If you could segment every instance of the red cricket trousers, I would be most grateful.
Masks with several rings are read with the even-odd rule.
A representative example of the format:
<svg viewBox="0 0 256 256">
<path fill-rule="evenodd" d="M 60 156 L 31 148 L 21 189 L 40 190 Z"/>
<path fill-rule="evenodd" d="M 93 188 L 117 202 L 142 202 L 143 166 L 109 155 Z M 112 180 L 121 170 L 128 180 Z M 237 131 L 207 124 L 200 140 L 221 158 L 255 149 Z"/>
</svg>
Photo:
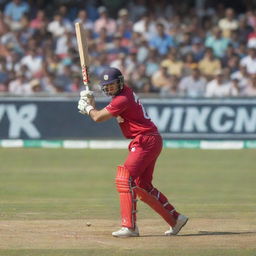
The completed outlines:
<svg viewBox="0 0 256 256">
<path fill-rule="evenodd" d="M 146 191 L 150 191 L 153 187 L 152 182 L 154 169 L 156 161 L 162 149 L 162 137 L 158 134 L 154 135 L 139 135 L 134 138 L 129 145 L 129 153 L 124 164 L 124 165 L 128 170 L 132 178 L 136 185 L 146 190 Z"/>
</svg>

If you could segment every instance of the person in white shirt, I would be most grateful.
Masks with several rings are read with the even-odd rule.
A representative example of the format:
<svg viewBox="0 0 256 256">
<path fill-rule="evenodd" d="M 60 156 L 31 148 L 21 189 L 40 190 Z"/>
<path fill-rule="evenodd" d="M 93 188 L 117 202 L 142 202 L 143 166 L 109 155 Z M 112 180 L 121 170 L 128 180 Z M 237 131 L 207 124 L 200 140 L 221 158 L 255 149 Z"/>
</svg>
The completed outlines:
<svg viewBox="0 0 256 256">
<path fill-rule="evenodd" d="M 148 41 L 149 41 L 152 37 L 157 35 L 156 23 L 153 21 L 152 20 L 149 14 L 145 13 L 138 21 L 134 23 L 133 27 L 133 31 L 138 33 L 142 34 L 143 38 Z"/>
<path fill-rule="evenodd" d="M 206 78 L 202 76 L 201 75 L 200 71 L 197 67 L 192 70 L 192 74 L 181 79 L 181 80 L 178 86 L 180 93 L 180 95 L 190 97 L 203 97 L 205 93 L 205 89 L 207 82 Z"/>
<path fill-rule="evenodd" d="M 26 65 L 31 73 L 32 73 L 32 75 L 36 73 L 41 70 L 42 67 L 43 57 L 37 54 L 37 50 L 35 49 L 29 49 L 28 52 L 29 53 L 20 60 L 21 65 Z"/>
<path fill-rule="evenodd" d="M 238 85 L 240 93 L 244 93 L 243 92 L 248 86 L 250 79 L 250 75 L 248 74 L 246 66 L 244 66 L 240 65 L 239 70 L 235 72 L 234 72 L 231 74 L 231 78 L 232 80 L 237 79 L 238 81 Z"/>
<path fill-rule="evenodd" d="M 240 65 L 245 66 L 247 70 L 247 71 L 250 75 L 255 74 L 256 74 L 256 49 L 254 48 L 249 48 L 248 53 L 248 55 L 242 58 L 240 62 Z"/>
<path fill-rule="evenodd" d="M 32 88 L 29 82 L 26 78 L 24 74 L 20 72 L 17 72 L 16 74 L 16 78 L 9 83 L 9 90 L 8 90 L 11 94 L 20 95 L 28 95 L 32 94 Z"/>
<path fill-rule="evenodd" d="M 72 23 L 68 21 L 69 20 L 63 18 L 63 17 L 60 13 L 56 13 L 54 16 L 53 21 L 52 21 L 48 24 L 47 29 L 51 34 L 52 32 L 53 37 L 55 37 L 56 38 L 61 36 L 67 31 L 73 32 L 73 28 Z"/>
<path fill-rule="evenodd" d="M 220 71 L 216 72 L 216 76 L 215 79 L 211 80 L 206 86 L 206 90 L 205 95 L 207 97 L 225 97 L 236 96 L 238 95 L 238 91 L 237 88 L 235 88 L 230 80 L 226 80 L 224 77 L 224 74 L 222 70 L 218 70 Z"/>
<path fill-rule="evenodd" d="M 256 97 L 256 75 L 252 75 L 249 81 L 248 87 L 245 89 L 242 96 L 252 97 Z"/>
</svg>

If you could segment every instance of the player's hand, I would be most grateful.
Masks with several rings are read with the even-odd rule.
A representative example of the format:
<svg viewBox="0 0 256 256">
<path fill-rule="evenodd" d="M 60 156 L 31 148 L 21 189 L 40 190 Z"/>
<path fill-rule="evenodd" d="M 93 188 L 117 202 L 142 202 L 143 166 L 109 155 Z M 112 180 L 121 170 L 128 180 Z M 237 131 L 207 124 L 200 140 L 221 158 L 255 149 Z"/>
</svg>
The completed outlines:
<svg viewBox="0 0 256 256">
<path fill-rule="evenodd" d="M 124 121 L 124 120 L 121 116 L 117 116 L 116 119 L 118 123 L 123 123 Z"/>
<path fill-rule="evenodd" d="M 89 104 L 95 107 L 95 100 L 93 91 L 88 90 L 84 90 L 80 92 L 80 99 L 83 99 L 84 100 Z"/>
<path fill-rule="evenodd" d="M 83 98 L 87 98 L 94 97 L 94 95 L 93 91 L 89 90 L 84 90 L 80 92 L 80 97 Z"/>
<path fill-rule="evenodd" d="M 95 108 L 92 105 L 88 104 L 86 100 L 82 99 L 80 99 L 78 103 L 78 108 L 80 113 L 85 115 L 89 115 L 90 111 Z"/>
</svg>

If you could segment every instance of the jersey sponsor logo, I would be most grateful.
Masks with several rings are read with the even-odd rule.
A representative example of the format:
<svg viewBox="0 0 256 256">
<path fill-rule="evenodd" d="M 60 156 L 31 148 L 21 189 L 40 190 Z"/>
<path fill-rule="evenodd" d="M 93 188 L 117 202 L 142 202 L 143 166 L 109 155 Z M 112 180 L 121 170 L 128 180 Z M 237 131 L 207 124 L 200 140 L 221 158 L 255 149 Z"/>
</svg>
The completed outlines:
<svg viewBox="0 0 256 256">
<path fill-rule="evenodd" d="M 136 150 L 135 146 L 134 148 L 133 146 L 131 149 L 131 152 L 135 152 Z"/>
</svg>

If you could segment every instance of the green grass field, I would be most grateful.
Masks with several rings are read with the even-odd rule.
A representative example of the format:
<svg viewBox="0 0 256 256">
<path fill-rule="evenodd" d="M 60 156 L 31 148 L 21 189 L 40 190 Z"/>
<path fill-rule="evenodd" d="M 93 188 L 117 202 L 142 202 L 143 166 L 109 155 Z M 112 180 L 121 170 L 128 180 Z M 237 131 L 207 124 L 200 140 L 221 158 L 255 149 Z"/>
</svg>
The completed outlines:
<svg viewBox="0 0 256 256">
<path fill-rule="evenodd" d="M 8 149 L 0 148 L 0 255 L 9 256 L 20 256 L 41 255 L 46 256 L 75 255 L 127 255 L 158 256 L 162 255 L 179 256 L 218 256 L 227 255 L 256 256 L 256 250 L 256 150 L 196 150 L 182 149 L 176 150 L 164 149 L 158 161 L 155 172 L 154 185 L 166 195 L 178 210 L 191 218 L 178 237 L 164 237 L 163 233 L 168 228 L 164 221 L 143 203 L 139 202 L 138 224 L 142 236 L 138 238 L 120 239 L 112 238 L 111 233 L 120 227 L 118 194 L 115 189 L 114 181 L 117 165 L 123 163 L 127 150 L 18 149 Z M 90 222 L 91 226 L 87 227 L 86 222 Z"/>
</svg>

